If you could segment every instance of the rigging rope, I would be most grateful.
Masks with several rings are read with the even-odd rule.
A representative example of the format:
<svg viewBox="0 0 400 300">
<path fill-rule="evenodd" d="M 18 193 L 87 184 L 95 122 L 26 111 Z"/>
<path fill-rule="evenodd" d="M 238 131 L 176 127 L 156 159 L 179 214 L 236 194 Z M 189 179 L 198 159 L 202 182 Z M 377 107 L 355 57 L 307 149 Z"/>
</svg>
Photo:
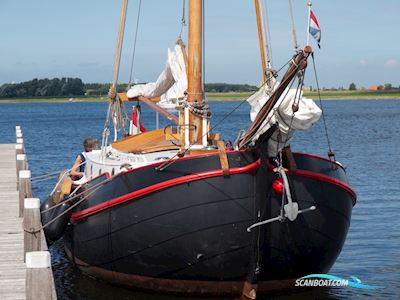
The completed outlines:
<svg viewBox="0 0 400 300">
<path fill-rule="evenodd" d="M 203 43 L 202 52 L 203 50 L 202 57 L 202 62 L 203 66 L 202 75 L 202 85 L 203 101 L 201 102 L 205 102 L 207 99 L 206 100 L 205 89 L 205 83 L 206 77 L 205 79 L 206 73 L 206 66 L 205 59 L 206 55 L 205 32 L 205 1 L 203 1 L 202 6 L 202 45 Z"/>
<path fill-rule="evenodd" d="M 141 10 L 141 5 L 142 1 L 140 0 L 139 0 L 139 4 L 138 8 L 136 26 L 134 39 L 134 43 L 131 61 L 130 72 L 129 82 L 127 88 L 128 89 L 130 88 L 132 84 L 132 80 L 134 64 L 136 50 L 138 31 L 140 18 Z"/>
<path fill-rule="evenodd" d="M 32 182 L 38 180 L 36 181 L 41 181 L 46 179 L 50 179 L 59 175 L 60 175 L 61 172 L 59 171 L 55 172 L 54 172 L 41 175 L 36 176 L 31 178 L 31 180 Z"/>
<path fill-rule="evenodd" d="M 296 89 L 296 93 L 294 99 L 292 107 L 292 113 L 293 111 L 291 118 L 288 132 L 286 138 L 285 142 L 284 140 L 283 148 L 286 147 L 288 142 L 291 137 L 290 134 L 292 131 L 293 120 L 295 115 L 295 112 L 298 111 L 301 94 L 302 89 L 303 89 L 305 74 L 306 69 L 300 71 L 300 74 L 298 84 Z M 278 146 L 278 151 L 279 149 L 279 144 Z"/>
<path fill-rule="evenodd" d="M 272 72 L 272 53 L 271 42 L 271 38 L 269 20 L 267 6 L 267 2 L 262 0 L 258 3 L 260 3 L 260 10 L 263 30 L 264 42 L 265 45 L 263 45 L 265 48 L 267 60 L 267 69 L 266 71 Z M 266 38 L 265 34 L 267 34 Z"/>
<path fill-rule="evenodd" d="M 103 135 L 102 146 L 105 145 L 105 138 L 106 132 L 109 128 L 110 120 L 113 122 L 115 135 L 115 139 L 117 138 L 118 130 L 125 129 L 124 116 L 121 115 L 124 110 L 122 102 L 117 93 L 119 70 L 120 66 L 120 62 L 122 50 L 125 25 L 128 2 L 128 0 L 123 0 L 121 9 L 120 22 L 118 31 L 117 44 L 114 63 L 113 72 L 113 77 L 112 84 L 109 91 L 109 104 L 107 116 L 104 127 Z"/>
<path fill-rule="evenodd" d="M 313 68 L 316 81 L 317 88 L 319 101 L 321 108 L 323 121 L 325 133 L 327 141 L 329 151 L 328 152 L 328 156 L 329 158 L 333 157 L 334 161 L 336 161 L 335 155 L 333 151 L 332 150 L 326 122 L 326 120 L 323 106 L 320 91 L 319 82 L 317 74 L 314 56 L 314 52 L 312 52 L 311 55 L 313 63 Z"/>
<path fill-rule="evenodd" d="M 52 210 L 66 202 L 69 201 L 73 200 L 79 197 L 85 195 L 85 199 L 89 194 L 89 193 L 93 191 L 93 192 L 103 185 L 111 180 L 116 176 L 114 175 L 98 183 L 93 186 L 86 189 L 78 194 L 71 196 L 75 193 L 73 192 L 71 193 L 68 198 L 65 199 L 61 202 L 50 207 L 46 209 L 41 211 L 41 213 L 45 213 Z M 81 184 L 77 189 L 74 190 L 76 191 L 85 184 Z M 53 192 L 49 194 L 51 195 L 55 192 Z M 88 195 L 86 195 L 84 194 L 88 193 Z"/>
<path fill-rule="evenodd" d="M 118 132 L 122 130 L 125 132 L 127 131 L 125 129 L 126 123 L 129 119 L 127 111 L 125 106 L 119 96 L 117 95 L 110 104 L 110 108 L 106 123 L 109 124 L 109 122 L 110 118 L 114 126 L 114 129 Z"/>
<path fill-rule="evenodd" d="M 291 17 L 292 31 L 293 45 L 296 51 L 299 47 L 297 40 L 297 36 L 295 24 L 294 17 L 293 13 L 292 0 L 288 0 L 289 4 L 290 15 Z"/>
<path fill-rule="evenodd" d="M 267 29 L 268 37 L 267 37 L 269 45 L 269 52 L 271 64 L 271 69 L 273 66 L 273 54 L 271 44 L 272 46 L 272 38 L 270 28 L 269 15 L 267 10 L 265 14 L 265 18 Z M 267 9 L 267 4 L 265 1 L 265 6 Z"/>
<path fill-rule="evenodd" d="M 45 179 L 49 179 L 61 174 L 66 174 L 72 170 L 72 168 L 69 169 L 60 171 L 57 171 L 41 175 L 36 176 L 31 178 L 31 181 L 37 181 L 35 180 L 41 181 Z M 86 163 L 86 161 L 85 161 L 78 165 L 76 166 L 79 167 Z"/>
<path fill-rule="evenodd" d="M 186 12 L 185 7 L 186 0 L 183 0 L 182 11 L 181 24 L 181 28 L 179 36 L 180 39 L 182 39 L 182 35 L 184 30 L 184 27 L 186 27 L 186 23 L 185 12 Z"/>
<path fill-rule="evenodd" d="M 167 161 L 164 163 L 156 167 L 156 170 L 161 171 L 165 170 L 168 167 L 175 163 L 177 161 L 173 159 L 175 158 L 184 156 L 186 152 L 190 150 L 193 145 L 197 144 L 198 140 L 197 140 L 191 144 L 182 152 L 180 151 L 177 153 Z M 252 93 L 249 97 L 244 99 L 233 109 L 228 113 L 217 123 L 210 128 L 209 132 L 211 132 L 216 128 L 219 126 L 231 115 L 244 104 L 247 100 L 249 98 L 259 91 L 257 89 L 256 91 Z M 289 64 L 292 60 L 292 58 L 291 58 L 279 69 L 275 72 L 278 73 Z M 270 75 L 270 76 L 266 81 L 260 88 L 263 88 L 266 84 L 267 81 L 271 79 L 273 75 Z M 200 139 L 201 139 L 206 135 L 209 133 L 205 133 Z"/>
<path fill-rule="evenodd" d="M 41 226 L 37 229 L 30 228 L 30 229 L 26 228 L 22 229 L 26 232 L 32 233 L 36 233 L 39 232 L 63 216 L 68 213 L 73 209 L 80 204 L 85 200 L 91 195 L 95 193 L 97 190 L 101 188 L 101 185 L 109 181 L 110 181 L 111 177 L 91 188 L 97 187 L 93 189 L 88 193 L 86 192 L 90 189 L 84 191 L 79 194 L 78 194 L 71 198 L 69 198 L 45 210 L 41 211 L 41 213 L 44 213 L 53 209 L 63 204 L 67 201 L 69 201 L 82 195 L 85 193 L 87 193 L 84 197 L 72 205 L 67 209 L 63 212 L 52 219 L 45 224 Z"/>
</svg>

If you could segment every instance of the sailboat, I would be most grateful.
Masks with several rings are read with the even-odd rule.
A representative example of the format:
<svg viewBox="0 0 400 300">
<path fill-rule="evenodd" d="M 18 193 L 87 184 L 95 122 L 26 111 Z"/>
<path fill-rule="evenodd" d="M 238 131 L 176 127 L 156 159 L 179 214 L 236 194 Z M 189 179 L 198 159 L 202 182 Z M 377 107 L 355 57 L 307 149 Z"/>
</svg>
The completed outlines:
<svg viewBox="0 0 400 300">
<path fill-rule="evenodd" d="M 147 104 L 167 118 L 171 125 L 164 128 L 137 133 L 108 142 L 110 133 L 119 123 L 124 104 L 116 91 L 118 72 L 114 72 L 114 80 L 110 90 L 110 104 L 101 149 L 87 153 L 85 172 L 85 178 L 61 198 L 50 197 L 42 207 L 42 218 L 47 236 L 54 240 L 62 236 L 67 254 L 73 263 L 85 273 L 112 283 L 132 288 L 165 293 L 203 295 L 242 295 L 255 299 L 256 294 L 293 286 L 295 279 L 308 274 L 328 272 L 338 256 L 345 241 L 356 196 L 349 184 L 344 167 L 331 156 L 323 157 L 310 154 L 291 152 L 288 143 L 295 129 L 306 130 L 319 119 L 321 112 L 312 100 L 302 97 L 301 89 L 308 60 L 312 52 L 310 45 L 296 52 L 290 61 L 286 72 L 278 82 L 265 64 L 263 68 L 264 81 L 259 90 L 247 100 L 251 104 L 252 121 L 248 129 L 241 133 L 234 145 L 226 144 L 218 133 L 212 132 L 211 115 L 204 97 L 202 78 L 202 0 L 189 0 L 189 27 L 188 52 L 181 41 L 170 54 L 166 68 L 155 83 L 134 87 L 126 93 L 129 99 Z M 177 104 L 178 115 L 173 115 L 150 100 L 166 92 L 175 84 L 182 84 L 187 91 L 184 99 Z M 127 0 L 123 0 L 115 67 L 119 65 Z M 290 88 L 293 82 L 298 82 L 297 89 Z"/>
</svg>

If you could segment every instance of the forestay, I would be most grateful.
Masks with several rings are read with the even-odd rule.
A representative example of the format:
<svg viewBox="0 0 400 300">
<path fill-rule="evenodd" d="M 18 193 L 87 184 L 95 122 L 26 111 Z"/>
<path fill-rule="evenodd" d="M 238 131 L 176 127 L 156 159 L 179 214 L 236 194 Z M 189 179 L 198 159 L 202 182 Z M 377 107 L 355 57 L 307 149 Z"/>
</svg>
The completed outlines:
<svg viewBox="0 0 400 300">
<path fill-rule="evenodd" d="M 312 99 L 309 99 L 302 96 L 302 92 L 296 96 L 296 89 L 286 89 L 281 96 L 273 108 L 266 117 L 264 121 L 256 133 L 252 138 L 252 142 L 256 142 L 261 135 L 265 132 L 273 125 L 277 123 L 279 126 L 277 131 L 273 134 L 268 142 L 268 152 L 270 156 L 276 156 L 279 151 L 287 144 L 292 135 L 294 130 L 300 130 L 304 131 L 309 129 L 314 123 L 318 121 L 321 115 L 321 110 Z M 247 100 L 251 107 L 250 115 L 251 121 L 254 121 L 259 111 L 269 99 L 269 95 L 264 87 L 261 87 L 258 91 L 247 99 Z M 299 108 L 297 112 L 293 112 L 292 105 L 297 102 Z"/>
<path fill-rule="evenodd" d="M 165 68 L 158 78 L 156 82 L 149 83 L 145 84 L 141 84 L 133 86 L 127 93 L 128 98 L 134 98 L 140 96 L 144 96 L 150 98 L 158 97 L 164 94 L 173 87 L 173 92 L 176 98 L 182 98 L 188 86 L 187 74 L 186 69 L 184 58 L 181 46 L 177 44 L 172 52 L 169 48 L 168 50 L 168 58 L 166 63 Z"/>
</svg>

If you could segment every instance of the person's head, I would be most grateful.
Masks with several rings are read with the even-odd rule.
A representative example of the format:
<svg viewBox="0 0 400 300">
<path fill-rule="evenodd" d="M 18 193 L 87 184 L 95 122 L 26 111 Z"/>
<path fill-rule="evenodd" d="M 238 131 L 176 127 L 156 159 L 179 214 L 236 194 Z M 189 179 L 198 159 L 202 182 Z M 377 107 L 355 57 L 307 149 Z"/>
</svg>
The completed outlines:
<svg viewBox="0 0 400 300">
<path fill-rule="evenodd" d="M 88 138 L 85 138 L 83 144 L 85 151 L 85 152 L 89 152 L 93 150 L 95 142 L 96 141 L 92 138 L 90 137 L 86 137 Z"/>
</svg>

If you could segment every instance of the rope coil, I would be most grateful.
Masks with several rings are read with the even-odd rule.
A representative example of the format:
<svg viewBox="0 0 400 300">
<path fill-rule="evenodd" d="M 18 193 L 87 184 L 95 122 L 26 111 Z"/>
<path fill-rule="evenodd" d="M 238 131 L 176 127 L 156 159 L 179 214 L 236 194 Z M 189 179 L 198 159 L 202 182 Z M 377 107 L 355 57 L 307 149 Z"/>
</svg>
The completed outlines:
<svg viewBox="0 0 400 300">
<path fill-rule="evenodd" d="M 204 117 L 202 118 L 210 119 L 212 114 L 211 113 L 209 109 L 209 105 L 205 102 L 187 102 L 187 101 L 183 103 L 183 107 L 188 108 L 191 113 L 199 117 Z"/>
</svg>

